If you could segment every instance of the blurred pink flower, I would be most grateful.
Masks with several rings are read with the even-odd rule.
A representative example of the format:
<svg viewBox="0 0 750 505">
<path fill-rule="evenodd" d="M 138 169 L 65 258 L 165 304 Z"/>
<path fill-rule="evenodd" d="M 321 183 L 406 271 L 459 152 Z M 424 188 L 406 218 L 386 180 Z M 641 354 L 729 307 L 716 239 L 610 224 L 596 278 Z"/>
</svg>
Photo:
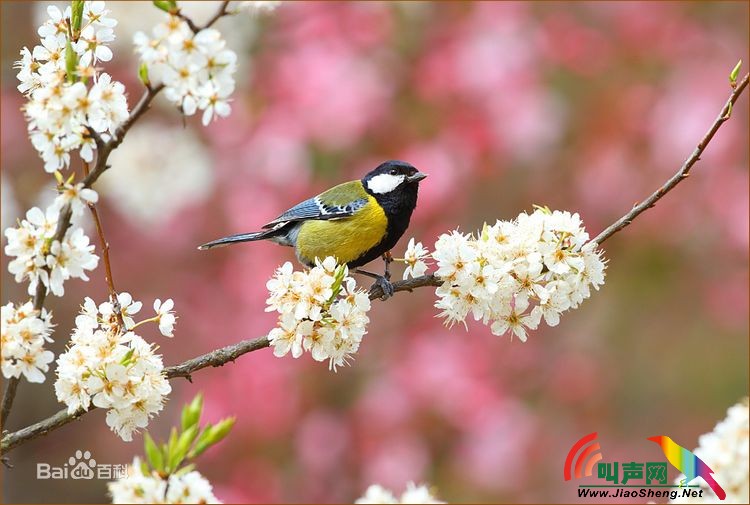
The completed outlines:
<svg viewBox="0 0 750 505">
<path fill-rule="evenodd" d="M 509 401 L 502 404 L 477 411 L 475 415 L 467 419 L 465 432 L 455 456 L 453 465 L 456 471 L 464 475 L 464 478 L 483 488 L 490 490 L 507 492 L 524 489 L 527 485 L 529 458 L 529 450 L 537 429 L 537 422 L 535 417 L 519 404 Z"/>
</svg>

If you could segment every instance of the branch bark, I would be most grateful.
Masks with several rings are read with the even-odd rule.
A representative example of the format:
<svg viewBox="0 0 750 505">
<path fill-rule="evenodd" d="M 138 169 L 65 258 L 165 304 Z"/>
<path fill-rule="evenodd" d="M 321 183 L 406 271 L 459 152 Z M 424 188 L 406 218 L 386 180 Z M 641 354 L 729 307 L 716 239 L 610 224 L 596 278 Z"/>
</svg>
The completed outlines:
<svg viewBox="0 0 750 505">
<path fill-rule="evenodd" d="M 99 134 L 90 128 L 88 133 L 94 138 L 97 148 L 97 154 L 95 167 L 91 172 L 86 174 L 83 181 L 84 187 L 90 188 L 109 167 L 108 160 L 111 152 L 121 144 L 126 134 L 138 119 L 148 110 L 153 99 L 164 87 L 163 83 L 154 87 L 148 86 L 136 105 L 131 111 L 127 119 L 116 130 L 113 136 L 108 141 L 104 142 Z M 0 425 L 4 429 L 13 404 L 20 378 L 9 378 L 7 383 L 0 408 Z M 59 211 L 57 228 L 52 241 L 62 241 L 71 223 L 72 212 L 68 204 Z M 92 207 L 101 239 L 106 267 L 110 292 L 114 290 L 111 279 L 111 272 L 108 259 L 108 248 L 104 239 L 95 209 Z M 47 291 L 43 283 L 39 282 L 34 299 L 34 309 L 40 312 L 43 307 L 46 297 Z M 202 27 L 207 28 L 214 24 L 217 20 L 229 13 L 227 9 L 229 2 L 224 1 L 215 15 Z M 112 303 L 117 303 L 115 297 Z M 195 27 L 190 20 L 189 24 Z M 121 314 L 119 319 L 122 325 Z"/>
<path fill-rule="evenodd" d="M 257 338 L 245 340 L 201 355 L 174 366 L 166 367 L 163 371 L 169 379 L 184 378 L 192 382 L 192 373 L 207 367 L 219 367 L 234 361 L 242 355 L 271 346 L 266 336 Z M 12 433 L 5 435 L 0 443 L 0 452 L 4 455 L 15 447 L 63 426 L 85 414 L 87 411 L 80 410 L 72 414 L 68 414 L 67 409 L 63 409 L 51 417 Z M 395 292 L 406 291 L 411 291 L 415 288 L 440 285 L 441 281 L 433 275 L 427 275 L 393 283 Z M 379 299 L 383 295 L 382 288 L 375 286 L 368 295 L 371 300 Z M 92 406 L 88 412 L 96 408 Z"/>
<path fill-rule="evenodd" d="M 197 25 L 187 16 L 183 14 L 179 9 L 172 14 L 186 22 L 186 23 L 194 34 L 198 33 L 202 30 L 210 27 L 222 17 L 228 14 L 229 1 L 223 1 L 218 11 L 202 26 Z"/>
<path fill-rule="evenodd" d="M 598 245 L 629 225 L 641 213 L 655 205 L 657 201 L 674 188 L 680 182 L 689 176 L 690 170 L 700 157 L 718 130 L 731 116 L 732 107 L 747 86 L 750 74 L 746 74 L 736 86 L 718 116 L 705 135 L 677 172 L 659 188 L 647 198 L 633 207 L 630 211 L 604 230 L 590 242 Z"/>
<path fill-rule="evenodd" d="M 591 242 L 600 244 L 617 232 L 629 225 L 632 220 L 655 203 L 687 176 L 690 169 L 698 160 L 720 127 L 730 116 L 731 108 L 747 86 L 750 76 L 746 74 L 736 86 L 716 120 L 704 137 L 676 174 L 649 197 L 595 237 Z M 270 344 L 266 336 L 239 342 L 196 357 L 183 363 L 165 368 L 166 375 L 169 379 L 182 377 L 192 380 L 192 373 L 207 367 L 218 367 L 235 360 L 244 354 L 268 347 Z M 12 433 L 5 435 L 0 443 L 0 453 L 4 454 L 23 443 L 48 433 L 82 416 L 86 411 L 78 411 L 69 415 L 66 410 L 62 410 L 51 417 Z M 422 287 L 437 287 L 443 283 L 437 276 L 430 274 L 393 283 L 394 292 L 409 291 Z M 380 286 L 376 285 L 368 292 L 371 300 L 379 299 L 384 293 Z M 150 100 L 146 100 L 146 108 Z"/>
</svg>

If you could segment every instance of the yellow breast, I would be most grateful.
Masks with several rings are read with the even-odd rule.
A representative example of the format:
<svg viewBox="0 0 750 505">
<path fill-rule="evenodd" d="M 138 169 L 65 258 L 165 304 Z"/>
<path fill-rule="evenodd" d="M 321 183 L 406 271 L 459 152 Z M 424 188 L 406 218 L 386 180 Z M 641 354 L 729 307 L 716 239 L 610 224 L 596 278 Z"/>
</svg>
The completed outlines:
<svg viewBox="0 0 750 505">
<path fill-rule="evenodd" d="M 347 263 L 355 260 L 378 244 L 385 237 L 387 226 L 387 219 L 383 210 L 372 196 L 368 195 L 368 203 L 350 217 L 326 221 L 310 220 L 302 223 L 297 238 L 296 247 L 297 255 L 300 261 L 309 265 L 313 264 L 316 257 L 322 260 L 328 256 L 335 256 L 340 264 Z"/>
</svg>

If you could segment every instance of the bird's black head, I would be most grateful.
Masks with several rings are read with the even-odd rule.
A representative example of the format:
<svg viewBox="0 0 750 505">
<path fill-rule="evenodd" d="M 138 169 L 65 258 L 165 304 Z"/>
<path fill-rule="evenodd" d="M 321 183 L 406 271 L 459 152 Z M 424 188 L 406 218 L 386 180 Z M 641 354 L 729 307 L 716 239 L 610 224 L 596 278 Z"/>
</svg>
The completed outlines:
<svg viewBox="0 0 750 505">
<path fill-rule="evenodd" d="M 363 264 L 375 258 L 394 247 L 409 225 L 411 216 L 416 206 L 419 184 L 426 176 L 410 164 L 402 161 L 388 161 L 383 163 L 366 175 L 361 181 L 366 191 L 374 197 L 385 212 L 388 221 L 386 235 L 378 246 L 372 250 L 370 255 L 363 258 Z"/>
<path fill-rule="evenodd" d="M 380 200 L 381 197 L 392 197 L 402 194 L 414 193 L 415 198 L 419 182 L 427 176 L 419 171 L 412 165 L 403 161 L 391 160 L 383 163 L 369 173 L 362 179 L 362 183 L 367 191 Z"/>
</svg>

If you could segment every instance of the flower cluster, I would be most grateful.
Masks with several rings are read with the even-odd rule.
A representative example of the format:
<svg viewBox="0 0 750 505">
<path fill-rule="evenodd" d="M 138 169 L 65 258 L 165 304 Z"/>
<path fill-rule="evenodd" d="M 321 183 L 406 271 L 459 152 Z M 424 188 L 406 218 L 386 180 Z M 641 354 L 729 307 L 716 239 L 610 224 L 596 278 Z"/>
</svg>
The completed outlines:
<svg viewBox="0 0 750 505">
<path fill-rule="evenodd" d="M 2 353 L 2 373 L 5 378 L 20 377 L 22 373 L 29 382 L 41 383 L 45 381 L 45 375 L 54 356 L 52 352 L 44 348 L 45 342 L 53 342 L 50 337 L 53 326 L 51 320 L 52 315 L 45 310 L 38 311 L 34 309 L 33 303 L 30 301 L 17 307 L 12 303 L 2 306 L 0 320 L 2 328 L 0 340 Z"/>
<path fill-rule="evenodd" d="M 750 444 L 749 434 L 750 430 L 750 409 L 747 397 L 743 401 L 729 408 L 726 417 L 715 426 L 714 431 L 699 436 L 699 447 L 693 452 L 713 470 L 715 479 L 727 493 L 726 503 L 750 503 L 750 457 L 748 451 Z M 692 483 L 700 485 L 704 492 L 700 498 L 685 498 L 671 501 L 675 503 L 713 503 L 718 502 L 718 498 L 703 480 L 699 479 Z M 684 481 L 685 475 L 681 475 L 675 480 L 676 485 Z"/>
<path fill-rule="evenodd" d="M 437 499 L 426 485 L 417 485 L 412 482 L 408 482 L 406 490 L 402 494 L 399 499 L 389 490 L 377 484 L 369 486 L 364 495 L 355 501 L 356 504 L 438 504 L 447 503 Z"/>
<path fill-rule="evenodd" d="M 80 227 L 70 225 L 61 241 L 54 238 L 57 228 L 60 206 L 69 201 L 74 212 L 78 212 L 78 207 L 84 205 L 80 200 L 96 201 L 96 193 L 91 190 L 84 190 L 79 186 L 69 186 L 45 212 L 36 207 L 31 208 L 17 228 L 9 228 L 4 231 L 8 242 L 5 248 L 6 255 L 16 257 L 8 264 L 9 272 L 15 276 L 16 282 L 29 281 L 28 294 L 34 295 L 39 281 L 56 296 L 64 295 L 64 281 L 70 278 L 88 279 L 85 271 L 95 269 L 98 263 L 98 257 L 93 253 L 94 247 Z M 73 197 L 68 190 L 75 192 Z"/>
<path fill-rule="evenodd" d="M 77 30 L 73 26 L 71 7 L 62 12 L 55 6 L 49 6 L 47 10 L 49 17 L 38 30 L 42 43 L 31 50 L 25 47 L 20 51 L 21 59 L 14 64 L 19 70 L 17 77 L 20 82 L 18 89 L 27 96 L 29 101 L 24 107 L 32 143 L 45 162 L 45 170 L 50 173 L 68 166 L 70 162 L 70 152 L 79 149 L 81 158 L 91 162 L 96 145 L 89 128 L 107 139 L 128 116 L 128 108 L 123 85 L 104 73 L 98 74 L 96 63 L 110 61 L 113 53 L 106 45 L 114 40 L 113 27 L 118 23 L 115 19 L 106 17 L 109 12 L 102 1 L 83 2 L 81 23 Z"/>
<path fill-rule="evenodd" d="M 140 460 L 137 456 L 129 467 L 127 476 L 107 484 L 113 503 L 125 503 L 142 504 L 155 503 L 166 504 L 189 503 L 222 503 L 214 496 L 211 484 L 198 471 L 178 472 L 163 478 L 155 471 L 145 472 Z"/>
<path fill-rule="evenodd" d="M 430 255 L 429 251 L 423 246 L 421 242 L 416 242 L 412 237 L 407 245 L 407 249 L 402 260 L 406 265 L 403 274 L 404 281 L 410 277 L 418 277 L 424 275 L 428 269 L 427 259 Z"/>
<path fill-rule="evenodd" d="M 456 231 L 439 236 L 432 257 L 437 263 L 436 275 L 445 282 L 436 291 L 438 298 L 435 305 L 448 325 L 464 321 L 470 313 L 475 320 L 491 325 L 491 331 L 498 336 L 510 331 L 525 342 L 527 337 L 527 329 L 536 329 L 542 318 L 550 327 L 558 324 L 561 313 L 577 306 L 590 295 L 590 287 L 598 288 L 603 284 L 605 264 L 601 257 L 601 252 L 586 244 L 589 238 L 578 215 L 538 207 L 532 214 L 521 213 L 514 221 L 498 221 L 492 226 L 485 225 L 477 237 Z"/>
<path fill-rule="evenodd" d="M 75 322 L 76 326 L 66 351 L 58 357 L 55 389 L 58 400 L 66 404 L 70 413 L 82 409 L 86 410 L 92 405 L 107 409 L 106 422 L 123 440 L 130 441 L 134 431 L 147 425 L 150 418 L 162 409 L 165 399 L 171 388 L 164 374 L 161 356 L 155 353 L 152 345 L 133 332 L 140 324 L 147 322 L 160 322 L 160 327 L 168 314 L 173 323 L 169 303 L 157 304 L 157 316 L 136 324 L 132 316 L 139 312 L 142 306 L 141 302 L 134 301 L 129 293 L 119 293 L 116 303 L 105 302 L 97 306 L 93 300 L 87 297 Z M 166 325 L 162 332 L 172 334 L 171 325 Z"/>
<path fill-rule="evenodd" d="M 230 112 L 229 98 L 235 87 L 234 75 L 237 64 L 237 55 L 231 50 L 226 48 L 226 43 L 219 31 L 209 28 L 194 33 L 185 21 L 176 16 L 168 15 L 166 20 L 153 28 L 153 39 L 142 32 L 137 32 L 134 36 L 136 51 L 147 70 L 147 82 L 164 84 L 166 97 L 186 115 L 193 115 L 199 109 L 203 111 L 202 121 L 204 125 L 208 125 L 214 116 L 226 117 Z"/>
<path fill-rule="evenodd" d="M 333 369 L 346 363 L 348 358 L 357 351 L 369 322 L 367 312 L 370 308 L 370 299 L 365 291 L 357 290 L 355 280 L 348 276 L 348 269 L 346 265 L 337 266 L 335 258 L 329 257 L 322 261 L 316 261 L 316 266 L 307 271 L 294 271 L 290 261 L 277 269 L 273 278 L 266 283 L 270 294 L 266 310 L 279 312 L 278 326 L 269 333 L 268 338 L 274 348 L 274 355 L 281 357 L 290 352 L 295 359 L 308 350 L 316 361 L 329 360 L 329 367 Z"/>
</svg>

